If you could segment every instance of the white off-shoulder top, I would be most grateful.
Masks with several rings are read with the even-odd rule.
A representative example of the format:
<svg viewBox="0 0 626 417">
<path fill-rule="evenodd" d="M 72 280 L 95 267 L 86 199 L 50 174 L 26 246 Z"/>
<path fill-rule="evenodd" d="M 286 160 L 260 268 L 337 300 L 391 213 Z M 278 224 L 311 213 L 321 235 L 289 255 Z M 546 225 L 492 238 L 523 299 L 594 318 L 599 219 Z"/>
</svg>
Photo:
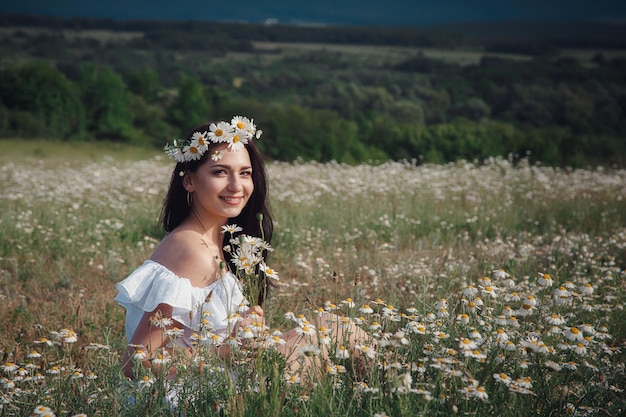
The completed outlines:
<svg viewBox="0 0 626 417">
<path fill-rule="evenodd" d="M 124 280 L 115 285 L 119 292 L 114 300 L 126 309 L 126 338 L 130 341 L 144 313 L 153 311 L 159 304 L 167 304 L 173 308 L 172 319 L 183 325 L 184 335 L 180 342 L 186 346 L 190 346 L 190 337 L 193 332 L 199 330 L 199 325 L 204 312 L 208 311 L 209 315 L 205 317 L 213 328 L 213 332 L 224 336 L 228 327 L 228 317 L 236 313 L 244 298 L 236 278 L 231 272 L 227 272 L 218 280 L 205 287 L 194 287 L 189 279 L 178 276 L 161 264 L 152 260 L 147 260 Z M 205 302 L 206 298 L 212 292 L 209 302 Z"/>
</svg>

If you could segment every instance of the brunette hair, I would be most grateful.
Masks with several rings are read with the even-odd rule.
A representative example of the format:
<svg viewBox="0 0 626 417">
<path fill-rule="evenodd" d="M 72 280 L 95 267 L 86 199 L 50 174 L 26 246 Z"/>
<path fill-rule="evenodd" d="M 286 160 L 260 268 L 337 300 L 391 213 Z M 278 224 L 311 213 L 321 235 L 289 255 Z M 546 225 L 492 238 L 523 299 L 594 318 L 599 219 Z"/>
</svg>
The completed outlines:
<svg viewBox="0 0 626 417">
<path fill-rule="evenodd" d="M 268 189 L 267 173 L 262 155 L 254 143 L 254 140 L 249 140 L 245 146 L 250 158 L 252 170 L 253 192 L 249 199 L 248 203 L 237 217 L 229 219 L 229 224 L 235 224 L 243 229 L 239 234 L 246 234 L 251 236 L 262 237 L 266 242 L 271 243 L 273 231 L 273 222 L 267 201 Z M 183 184 L 183 176 L 179 173 L 188 171 L 195 172 L 206 162 L 212 153 L 212 149 L 221 144 L 210 143 L 209 148 L 200 159 L 186 162 L 177 162 L 171 176 L 170 184 L 161 209 L 160 222 L 164 230 L 169 233 L 181 224 L 191 213 L 191 209 L 187 201 L 187 192 Z M 259 302 L 260 306 L 266 297 L 268 282 L 260 282 Z M 196 132 L 204 132 L 209 130 L 210 123 L 196 127 L 187 135 L 188 140 Z M 229 253 L 225 253 L 226 261 L 230 264 L 231 258 Z M 229 238 L 230 234 L 225 234 L 225 238 Z M 263 217 L 260 223 L 259 217 Z M 263 255 L 267 258 L 267 252 Z"/>
</svg>

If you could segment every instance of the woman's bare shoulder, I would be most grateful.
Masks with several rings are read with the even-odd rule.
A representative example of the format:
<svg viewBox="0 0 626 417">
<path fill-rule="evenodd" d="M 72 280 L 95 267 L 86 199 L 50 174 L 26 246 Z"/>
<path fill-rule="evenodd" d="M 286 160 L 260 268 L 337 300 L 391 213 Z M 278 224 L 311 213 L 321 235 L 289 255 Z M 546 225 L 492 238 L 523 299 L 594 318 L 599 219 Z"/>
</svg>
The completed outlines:
<svg viewBox="0 0 626 417">
<path fill-rule="evenodd" d="M 207 280 L 219 270 L 219 262 L 214 259 L 214 256 L 208 249 L 200 234 L 192 230 L 181 229 L 172 232 L 165 237 L 156 249 L 151 257 L 152 260 L 161 264 L 179 276 L 187 278 L 191 280 L 194 286 L 201 286 L 205 285 Z"/>
</svg>

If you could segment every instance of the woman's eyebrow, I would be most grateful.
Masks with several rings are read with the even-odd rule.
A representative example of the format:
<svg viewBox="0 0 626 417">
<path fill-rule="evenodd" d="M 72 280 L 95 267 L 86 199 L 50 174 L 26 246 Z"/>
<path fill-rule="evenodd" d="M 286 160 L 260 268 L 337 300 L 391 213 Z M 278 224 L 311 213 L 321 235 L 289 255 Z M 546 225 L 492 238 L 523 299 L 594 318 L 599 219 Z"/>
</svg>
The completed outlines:
<svg viewBox="0 0 626 417">
<path fill-rule="evenodd" d="M 213 168 L 218 168 L 233 169 L 233 166 L 224 164 L 217 164 L 210 166 Z M 240 169 L 251 169 L 252 167 L 251 165 L 247 165 L 245 166 L 241 166 Z"/>
</svg>

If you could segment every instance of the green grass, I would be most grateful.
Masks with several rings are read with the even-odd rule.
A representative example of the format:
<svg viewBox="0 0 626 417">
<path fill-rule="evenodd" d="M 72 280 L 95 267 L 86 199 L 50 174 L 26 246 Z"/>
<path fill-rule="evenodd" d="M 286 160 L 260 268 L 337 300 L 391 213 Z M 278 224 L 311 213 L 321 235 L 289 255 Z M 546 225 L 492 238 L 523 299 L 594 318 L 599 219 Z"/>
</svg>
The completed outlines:
<svg viewBox="0 0 626 417">
<path fill-rule="evenodd" d="M 149 159 L 163 154 L 159 150 L 130 146 L 122 143 L 102 141 L 94 142 L 68 142 L 55 140 L 33 139 L 14 139 L 0 139 L 0 163 L 4 163 L 27 160 L 35 160 L 56 163 L 75 161 L 80 163 L 101 161 L 108 158 L 127 161 Z"/>
<path fill-rule="evenodd" d="M 241 351 L 243 362 L 221 363 L 200 347 L 195 356 L 203 366 L 182 366 L 179 355 L 171 358 L 179 370 L 179 407 L 188 416 L 374 416 L 498 415 L 506 417 L 532 415 L 619 415 L 624 412 L 626 327 L 624 323 L 626 246 L 626 172 L 606 170 L 566 171 L 496 160 L 483 165 L 464 163 L 412 167 L 392 162 L 377 166 L 304 163 L 269 165 L 271 202 L 277 227 L 269 264 L 280 273 L 281 281 L 265 308 L 269 325 L 285 331 L 296 324 L 283 316 L 290 310 L 312 319 L 318 306 L 357 321 L 378 341 L 378 352 L 361 373 L 350 372 L 354 362 L 329 355 L 317 386 L 295 381 L 282 374 L 283 360 L 267 349 L 258 357 Z M 113 303 L 114 286 L 150 254 L 162 233 L 153 226 L 172 165 L 150 151 L 111 144 L 0 140 L 0 350 L 2 354 L 0 416 L 29 416 L 37 405 L 47 406 L 57 415 L 174 415 L 163 399 L 166 387 L 164 374 L 146 375 L 150 387 L 124 379 L 119 372 L 120 354 L 125 345 L 123 309 Z M 560 347 L 569 328 L 589 325 L 597 332 L 586 331 L 585 354 Z M 481 360 L 464 355 L 460 344 L 467 337 L 477 342 Z M 516 347 L 511 351 L 496 343 L 497 329 L 505 330 Z M 556 313 L 566 320 L 555 334 L 545 318 Z M 464 294 L 470 285 L 478 291 L 485 306 L 474 312 L 475 295 Z M 540 301 L 528 316 L 521 315 L 528 295 Z M 500 317 L 510 308 L 517 312 L 519 328 Z M 60 329 L 70 329 L 78 335 L 77 343 L 65 341 Z M 545 288 L 538 279 L 543 272 L 552 275 L 554 284 Z M 26 368 L 28 378 L 20 380 L 10 363 Z M 569 295 L 562 300 L 553 296 L 559 286 L 565 286 Z M 493 376 L 502 374 L 519 382 L 508 386 Z M 480 386 L 490 397 L 483 401 L 474 396 Z M 222 368 L 234 369 L 239 378 L 232 380 Z M 58 341 L 51 345 L 36 343 L 43 337 Z M 382 314 L 392 306 L 403 316 Z M 582 293 L 584 283 L 592 286 L 593 294 Z M 495 298 L 482 291 L 495 286 Z M 366 303 L 375 313 L 358 311 Z M 511 280 L 493 271 L 504 269 Z M 42 358 L 27 357 L 35 349 Z M 526 377 L 533 387 L 522 389 Z M 28 379 L 39 373 L 43 380 Z M 382 329 L 369 328 L 378 321 Z"/>
</svg>

